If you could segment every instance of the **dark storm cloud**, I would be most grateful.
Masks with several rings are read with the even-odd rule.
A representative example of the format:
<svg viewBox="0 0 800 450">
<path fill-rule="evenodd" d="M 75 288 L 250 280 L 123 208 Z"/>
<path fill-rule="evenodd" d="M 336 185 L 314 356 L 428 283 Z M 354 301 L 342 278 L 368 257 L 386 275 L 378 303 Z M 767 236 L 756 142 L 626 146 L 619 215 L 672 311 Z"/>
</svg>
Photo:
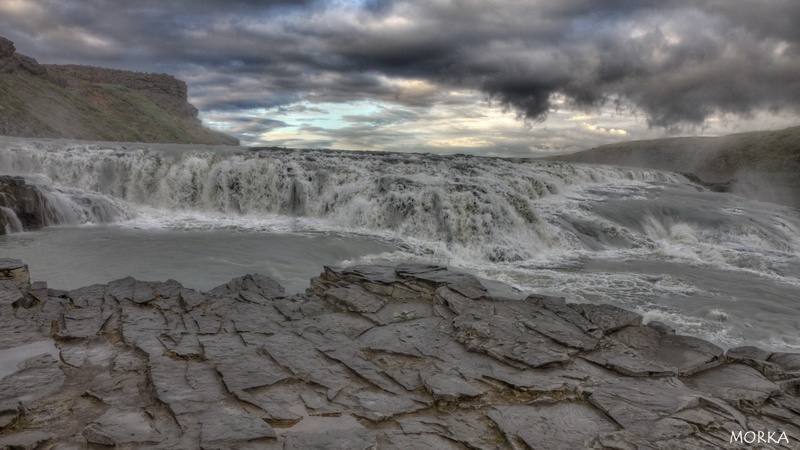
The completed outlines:
<svg viewBox="0 0 800 450">
<path fill-rule="evenodd" d="M 411 122 L 417 120 L 419 115 L 412 111 L 396 109 L 385 109 L 375 114 L 367 115 L 346 115 L 342 117 L 343 120 L 352 123 L 370 124 L 374 126 L 385 126 L 397 123 Z"/>
<path fill-rule="evenodd" d="M 15 41 L 20 50 L 45 61 L 80 62 L 145 70 L 169 71 L 190 82 L 192 98 L 202 110 L 273 108 L 300 103 L 332 103 L 371 100 L 424 109 L 444 101 L 442 91 L 464 89 L 481 90 L 491 101 L 517 112 L 524 120 L 542 120 L 552 113 L 554 94 L 564 97 L 570 107 L 595 108 L 609 101 L 646 116 L 650 125 L 662 128 L 701 123 L 713 114 L 724 113 L 746 116 L 758 110 L 798 109 L 800 98 L 800 2 L 793 0 L 736 1 L 722 0 L 677 1 L 569 0 L 557 1 L 436 1 L 424 2 L 376 0 L 326 2 L 322 1 L 195 0 L 119 2 L 108 0 L 20 0 L 1 7 L 0 32 Z M 422 80 L 436 89 L 421 89 L 402 83 L 406 80 Z"/>
<path fill-rule="evenodd" d="M 290 125 L 282 121 L 272 119 L 243 116 L 232 116 L 218 115 L 209 118 L 213 120 L 219 120 L 228 123 L 231 127 L 230 132 L 241 134 L 249 133 L 256 134 L 264 133 L 275 129 L 287 127 Z"/>
</svg>

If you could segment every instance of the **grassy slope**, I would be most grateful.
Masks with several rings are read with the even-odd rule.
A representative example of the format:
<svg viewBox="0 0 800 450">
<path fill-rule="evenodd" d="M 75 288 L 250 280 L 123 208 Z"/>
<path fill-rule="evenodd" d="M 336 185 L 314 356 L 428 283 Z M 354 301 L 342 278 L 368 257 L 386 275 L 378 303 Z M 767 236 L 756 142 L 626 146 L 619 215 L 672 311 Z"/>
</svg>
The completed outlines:
<svg viewBox="0 0 800 450">
<path fill-rule="evenodd" d="M 171 115 L 134 91 L 118 85 L 95 84 L 87 87 L 87 95 L 79 96 L 44 79 L 23 74 L 0 74 L 0 134 L 27 137 L 66 138 L 115 141 L 227 144 L 225 136 L 205 129 L 199 124 Z"/>
<path fill-rule="evenodd" d="M 800 127 L 792 127 L 783 130 L 742 133 L 719 137 L 675 138 L 617 143 L 567 155 L 552 157 L 546 159 L 588 163 L 644 167 L 664 170 L 695 173 L 705 181 L 720 182 L 734 179 L 733 192 L 747 197 L 800 207 Z"/>
</svg>

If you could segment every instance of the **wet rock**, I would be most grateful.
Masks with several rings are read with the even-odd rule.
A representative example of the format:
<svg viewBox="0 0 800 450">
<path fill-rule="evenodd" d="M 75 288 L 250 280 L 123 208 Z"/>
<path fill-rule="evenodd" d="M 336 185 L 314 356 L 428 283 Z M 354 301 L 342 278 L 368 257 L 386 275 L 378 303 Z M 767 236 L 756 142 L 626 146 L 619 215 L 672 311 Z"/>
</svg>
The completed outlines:
<svg viewBox="0 0 800 450">
<path fill-rule="evenodd" d="M 344 268 L 334 267 L 325 267 L 323 275 L 325 279 L 330 281 L 341 280 L 360 285 L 370 285 L 368 284 L 390 286 L 398 281 L 394 267 L 388 266 L 376 266 L 358 265 Z"/>
<path fill-rule="evenodd" d="M 760 373 L 751 367 L 741 364 L 730 364 L 730 365 L 695 375 L 687 380 L 688 385 L 711 394 L 741 409 L 750 409 L 757 408 L 772 396 L 780 392 L 779 386 L 769 381 Z"/>
<path fill-rule="evenodd" d="M 28 359 L 0 381 L 0 442 L 27 448 L 63 443 L 66 448 L 109 445 L 125 448 L 511 448 L 698 448 L 727 446 L 731 431 L 779 429 L 800 433 L 799 356 L 740 347 L 726 352 L 702 339 L 680 336 L 652 324 L 641 326 L 641 316 L 606 305 L 572 305 L 558 297 L 530 296 L 522 301 L 492 298 L 475 278 L 434 265 L 326 267 L 305 294 L 286 298 L 276 281 L 256 275 L 241 276 L 207 293 L 188 290 L 175 281 L 147 282 L 127 278 L 65 292 L 36 283 L 3 281 L 0 345 L 10 347 L 55 339 L 61 353 L 60 361 L 47 354 Z M 14 305 L 20 297 L 32 302 L 30 309 Z M 48 432 L 42 435 L 38 424 L 47 424 Z"/>
<path fill-rule="evenodd" d="M 57 215 L 53 213 L 53 208 L 42 193 L 36 186 L 28 185 L 23 177 L 5 176 L 0 176 L 0 206 L 10 210 L 22 226 L 23 231 L 31 231 L 40 229 L 45 226 L 58 224 Z M 17 64 L 28 61 L 16 58 Z M 0 227 L 0 234 L 5 234 L 4 227 Z M 0 263 L 0 274 L 2 274 L 3 263 Z M 0 213 L 0 218 L 5 215 Z M 28 66 L 32 68 L 36 66 L 32 65 Z M 35 60 L 31 60 L 35 65 Z"/>
<path fill-rule="evenodd" d="M 366 449 L 379 448 L 377 437 L 375 432 L 365 429 L 359 430 L 337 431 L 321 433 L 304 433 L 298 434 L 292 433 L 287 435 L 284 445 L 284 450 L 337 450 Z"/>
<path fill-rule="evenodd" d="M 262 418 L 231 407 L 214 410 L 208 410 L 191 415 L 199 425 L 201 430 L 200 439 L 200 448 L 233 448 L 250 442 L 276 439 L 277 436 L 273 428 L 268 425 Z"/>
<path fill-rule="evenodd" d="M 779 353 L 774 353 L 769 356 L 768 361 L 769 362 L 779 365 L 784 370 L 787 372 L 800 372 L 800 354 L 794 353 L 787 353 L 777 352 Z"/>
<path fill-rule="evenodd" d="M 352 311 L 364 313 L 374 313 L 380 310 L 387 300 L 367 291 L 363 287 L 357 286 L 350 286 L 330 289 L 325 292 L 325 299 L 335 305 L 348 311 Z"/>
<path fill-rule="evenodd" d="M 14 402 L 7 399 L 4 403 L 0 404 L 0 430 L 20 419 L 24 414 L 24 406 L 19 402 Z"/>
<path fill-rule="evenodd" d="M 434 415 L 424 414 L 414 417 L 399 419 L 399 423 L 403 432 L 412 435 L 417 434 L 421 435 L 430 434 L 438 435 L 469 448 L 483 449 L 508 448 L 502 445 L 506 440 L 495 427 L 490 426 L 491 421 L 483 412 L 470 411 L 466 409 L 462 409 L 446 414 L 438 414 Z"/>
<path fill-rule="evenodd" d="M 214 296 L 224 296 L 230 294 L 238 294 L 247 291 L 259 294 L 263 298 L 262 302 L 266 302 L 268 299 L 272 299 L 284 297 L 285 291 L 283 287 L 275 280 L 266 276 L 257 274 L 253 275 L 247 275 L 243 277 L 236 278 L 224 285 L 219 286 L 209 291 L 208 294 Z"/>
<path fill-rule="evenodd" d="M 19 289 L 16 283 L 4 280 L 0 282 L 0 306 L 8 306 L 17 307 L 25 301 L 25 296 Z"/>
<path fill-rule="evenodd" d="M 204 411 L 210 403 L 218 402 L 226 398 L 227 392 L 214 367 L 207 363 L 189 361 L 173 360 L 167 357 L 155 358 L 150 357 L 151 365 L 150 373 L 156 394 L 161 401 L 168 405 L 172 412 L 177 415 Z"/>
<path fill-rule="evenodd" d="M 466 317 L 460 316 L 453 321 L 457 331 L 456 339 L 464 345 L 469 350 L 479 352 L 521 368 L 528 366 L 536 368 L 564 363 L 570 360 L 570 353 L 567 347 L 529 329 L 519 319 L 502 316 L 492 316 L 476 320 Z"/>
<path fill-rule="evenodd" d="M 85 429 L 82 434 L 86 438 L 87 442 L 105 445 L 114 445 L 135 444 L 139 445 L 150 444 L 156 444 L 163 441 L 164 437 L 155 429 L 151 418 L 144 410 L 137 408 L 124 408 L 112 407 Z"/>
<path fill-rule="evenodd" d="M 96 336 L 113 313 L 113 310 L 99 306 L 94 306 L 90 307 L 72 309 L 63 313 L 64 327 L 59 333 L 59 337 L 84 339 Z"/>
<path fill-rule="evenodd" d="M 104 298 L 106 291 L 106 285 L 98 284 L 82 287 L 68 292 L 67 296 L 75 307 L 82 308 L 101 306 L 104 302 Z"/>
<path fill-rule="evenodd" d="M 343 367 L 327 358 L 318 352 L 312 343 L 292 333 L 285 332 L 276 334 L 267 339 L 264 347 L 268 354 L 282 366 L 288 369 L 295 375 L 309 380 L 328 389 L 327 396 L 329 400 L 333 399 L 341 389 L 350 384 L 351 378 L 348 373 Z"/>
<path fill-rule="evenodd" d="M 205 302 L 208 298 L 200 292 L 190 289 L 184 288 L 179 291 L 179 295 L 182 303 L 186 310 L 191 310 Z"/>
<path fill-rule="evenodd" d="M 437 373 L 433 374 L 426 374 L 422 375 L 422 380 L 426 389 L 430 391 L 436 401 L 453 402 L 463 398 L 467 398 L 476 397 L 485 394 L 485 390 L 472 384 L 455 374 Z"/>
<path fill-rule="evenodd" d="M 287 380 L 292 376 L 285 368 L 276 363 L 272 359 L 261 354 L 254 348 L 246 346 L 237 335 L 224 334 L 213 336 L 200 336 L 206 359 L 216 362 L 216 369 L 229 392 L 236 393 L 261 387 L 268 386 Z"/>
<path fill-rule="evenodd" d="M 48 299 L 48 293 L 47 282 L 38 281 L 32 283 L 28 294 L 31 298 L 33 304 L 38 303 L 45 303 Z"/>
<path fill-rule="evenodd" d="M 638 326 L 642 324 L 642 317 L 638 314 L 610 305 L 580 304 L 569 304 L 569 306 L 578 312 L 588 320 L 597 326 L 605 335 L 628 326 Z"/>
<path fill-rule="evenodd" d="M 24 264 L 21 260 L 9 258 L 0 258 L 0 282 L 9 281 L 13 283 L 18 287 L 22 287 L 26 285 L 30 284 L 30 273 L 27 264 Z"/>
<path fill-rule="evenodd" d="M 565 346 L 583 350 L 592 350 L 598 345 L 598 339 L 585 333 L 583 329 L 571 323 L 555 313 L 532 302 L 526 301 L 497 301 L 494 306 L 495 313 L 508 317 L 518 317 L 525 326 Z"/>
<path fill-rule="evenodd" d="M 378 366 L 365 357 L 357 343 L 346 336 L 339 334 L 328 333 L 322 334 L 315 332 L 309 332 L 302 335 L 312 343 L 316 348 L 330 358 L 340 362 L 364 380 L 387 392 L 399 395 L 404 395 L 402 387 L 395 382 Z"/>
<path fill-rule="evenodd" d="M 403 264 L 398 266 L 395 272 L 398 277 L 406 281 L 414 280 L 413 286 L 419 287 L 423 286 L 434 292 L 441 286 L 446 286 L 462 295 L 472 299 L 476 299 L 482 297 L 487 294 L 487 290 L 476 277 L 467 274 L 448 271 L 445 267 L 437 266 L 414 264 Z"/>
<path fill-rule="evenodd" d="M 128 301 L 132 301 L 134 296 L 134 287 L 136 280 L 131 277 L 124 278 L 112 281 L 106 285 L 106 292 L 119 302 Z"/>
<path fill-rule="evenodd" d="M 631 326 L 622 329 L 610 335 L 611 340 L 606 342 L 603 348 L 598 351 L 582 356 L 587 360 L 597 363 L 623 374 L 631 376 L 686 376 L 721 364 L 723 352 L 721 348 L 703 340 L 687 336 L 664 334 L 651 327 Z"/>
<path fill-rule="evenodd" d="M 598 410 L 586 404 L 564 403 L 550 405 L 525 405 L 503 406 L 497 407 L 487 415 L 501 430 L 507 441 L 512 442 L 519 440 L 523 442 L 530 448 L 554 449 L 563 447 L 565 436 L 569 436 L 569 440 L 575 448 L 589 448 L 596 443 L 600 434 L 616 431 L 619 427 Z"/>
<path fill-rule="evenodd" d="M 643 437 L 650 436 L 659 440 L 670 437 L 675 433 L 683 436 L 694 432 L 686 422 L 670 417 L 677 413 L 700 405 L 700 395 L 685 386 L 676 379 L 653 380 L 641 379 L 631 379 L 612 383 L 595 390 L 589 398 L 589 402 L 597 407 L 625 429 Z"/>
<path fill-rule="evenodd" d="M 768 359 L 773 354 L 757 347 L 749 346 L 730 348 L 725 355 L 728 360 L 736 362 L 755 361 L 768 361 Z"/>
<path fill-rule="evenodd" d="M 84 438 L 85 438 L 87 443 L 91 444 L 95 444 L 105 446 L 115 446 L 116 444 L 113 438 L 107 435 L 102 428 L 95 424 L 92 424 L 83 429 L 81 433 Z"/>
<path fill-rule="evenodd" d="M 26 431 L 9 435 L 0 436 L 0 448 L 18 450 L 33 450 L 41 448 L 54 439 L 55 435 L 51 433 L 37 430 L 30 431 Z"/>
<path fill-rule="evenodd" d="M 35 402 L 59 390 L 66 379 L 65 375 L 59 366 L 58 361 L 49 354 L 42 354 L 28 359 L 18 364 L 18 371 L 1 379 L 0 384 L 0 404 L 15 403 L 21 402 L 25 405 Z"/>
<path fill-rule="evenodd" d="M 135 281 L 133 285 L 133 289 L 131 301 L 135 302 L 134 303 L 142 305 L 156 300 L 155 293 L 150 283 L 142 281 Z"/>
<path fill-rule="evenodd" d="M 385 433 L 384 439 L 387 441 L 382 444 L 381 448 L 385 448 L 391 450 L 433 449 L 442 450 L 458 450 L 464 448 L 457 443 L 438 435 L 429 433 L 413 435 L 408 435 L 401 432 Z"/>
<path fill-rule="evenodd" d="M 346 406 L 351 410 L 353 415 L 366 419 L 372 422 L 379 422 L 387 420 L 394 416 L 412 413 L 427 408 L 428 404 L 418 402 L 407 396 L 400 396 L 388 393 L 384 391 L 373 389 L 363 389 L 350 394 L 342 396 L 336 399 L 336 404 L 341 404 Z"/>
<path fill-rule="evenodd" d="M 785 368 L 779 364 L 767 361 L 771 358 L 772 353 L 756 347 L 747 346 L 729 349 L 726 353 L 725 356 L 728 361 L 737 362 L 751 366 L 763 374 L 767 379 L 774 380 L 779 380 L 787 377 Z"/>
<path fill-rule="evenodd" d="M 564 299 L 565 298 L 539 295 L 529 295 L 524 301 L 532 303 L 548 310 L 556 314 L 568 322 L 576 326 L 586 334 L 596 339 L 600 339 L 603 335 L 603 330 L 597 325 L 585 317 L 577 310 L 567 305 Z"/>
</svg>

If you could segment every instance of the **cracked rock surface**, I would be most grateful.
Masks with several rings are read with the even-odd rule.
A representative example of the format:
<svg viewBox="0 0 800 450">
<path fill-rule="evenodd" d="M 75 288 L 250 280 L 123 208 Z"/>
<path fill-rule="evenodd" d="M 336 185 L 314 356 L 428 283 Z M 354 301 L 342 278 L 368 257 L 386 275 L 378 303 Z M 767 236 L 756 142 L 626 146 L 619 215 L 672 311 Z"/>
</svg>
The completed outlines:
<svg viewBox="0 0 800 450">
<path fill-rule="evenodd" d="M 69 291 L 49 290 L 44 282 L 31 282 L 23 262 L 0 258 L 0 362 L 7 368 L 0 380 L 0 448 L 63 449 L 115 447 L 125 449 L 241 449 L 592 448 L 730 448 L 731 431 L 784 431 L 790 442 L 774 447 L 796 448 L 800 438 L 800 355 L 743 347 L 726 351 L 701 339 L 673 334 L 662 324 L 643 325 L 641 316 L 607 305 L 574 305 L 557 298 L 533 295 L 519 301 L 492 297 L 475 277 L 428 265 L 326 267 L 305 293 L 288 297 L 277 281 L 258 275 L 246 275 L 205 293 L 187 289 L 175 281 L 149 282 L 127 278 Z M 39 353 L 18 355 L 17 349 L 40 349 Z"/>
</svg>

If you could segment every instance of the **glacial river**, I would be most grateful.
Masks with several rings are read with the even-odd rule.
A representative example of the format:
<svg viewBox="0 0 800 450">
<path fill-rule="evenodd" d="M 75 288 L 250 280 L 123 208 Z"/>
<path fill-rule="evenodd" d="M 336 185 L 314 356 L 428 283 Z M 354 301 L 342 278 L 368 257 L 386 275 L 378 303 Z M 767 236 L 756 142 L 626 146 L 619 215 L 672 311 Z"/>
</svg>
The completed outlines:
<svg viewBox="0 0 800 450">
<path fill-rule="evenodd" d="M 301 292 L 325 265 L 416 261 L 443 264 L 478 275 L 498 294 L 520 297 L 532 292 L 559 295 L 575 302 L 610 303 L 639 312 L 648 320 L 662 320 L 682 333 L 703 337 L 724 346 L 755 345 L 774 350 L 800 351 L 800 211 L 700 189 L 680 175 L 650 170 L 460 156 L 319 151 L 259 150 L 194 146 L 99 143 L 0 138 L 0 174 L 20 175 L 46 192 L 53 209 L 47 215 L 58 224 L 39 231 L 0 236 L 0 257 L 22 258 L 30 266 L 33 279 L 47 281 L 50 287 L 69 289 L 131 275 L 146 280 L 176 279 L 189 287 L 205 290 L 242 274 L 257 272 L 277 278 L 290 292 Z"/>
</svg>

